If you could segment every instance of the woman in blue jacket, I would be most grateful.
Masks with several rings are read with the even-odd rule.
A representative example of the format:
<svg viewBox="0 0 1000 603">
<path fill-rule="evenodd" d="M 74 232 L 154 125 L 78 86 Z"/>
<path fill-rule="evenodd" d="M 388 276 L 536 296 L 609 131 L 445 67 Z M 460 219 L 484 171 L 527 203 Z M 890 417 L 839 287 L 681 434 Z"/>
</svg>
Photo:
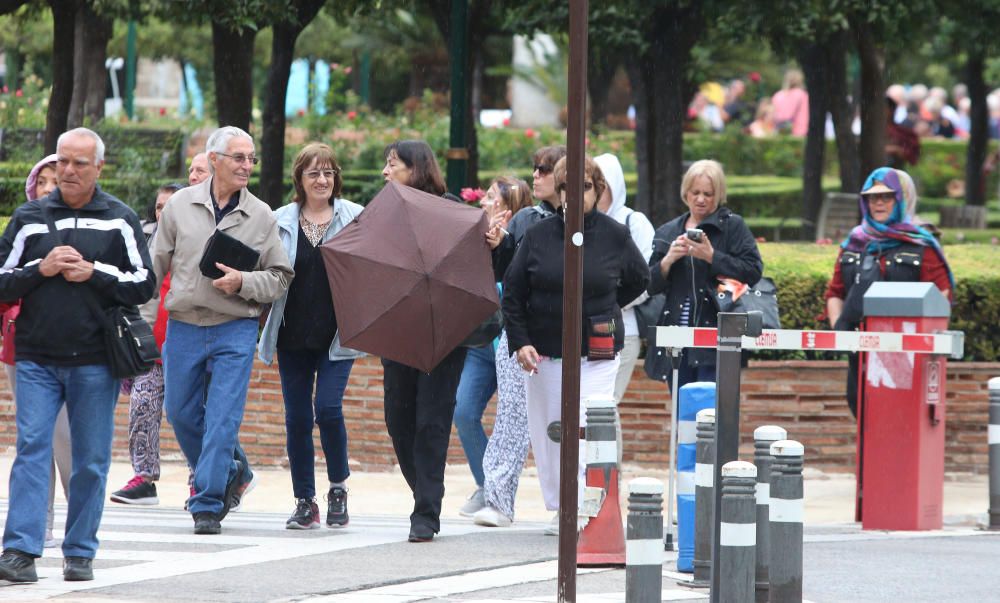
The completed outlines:
<svg viewBox="0 0 1000 603">
<path fill-rule="evenodd" d="M 348 524 L 346 480 L 349 476 L 346 429 L 342 407 L 342 400 L 354 360 L 363 354 L 341 347 L 330 289 L 319 247 L 352 221 L 362 210 L 361 206 L 339 197 L 342 184 L 340 169 L 330 146 L 312 142 L 301 150 L 293 165 L 294 202 L 275 211 L 280 239 L 295 271 L 295 277 L 286 293 L 273 304 L 258 346 L 259 358 L 269 365 L 277 354 L 286 418 L 286 442 L 296 507 L 286 524 L 287 529 L 314 529 L 320 527 L 314 471 L 313 423 L 318 426 L 329 478 L 326 525 L 339 528 Z"/>
</svg>

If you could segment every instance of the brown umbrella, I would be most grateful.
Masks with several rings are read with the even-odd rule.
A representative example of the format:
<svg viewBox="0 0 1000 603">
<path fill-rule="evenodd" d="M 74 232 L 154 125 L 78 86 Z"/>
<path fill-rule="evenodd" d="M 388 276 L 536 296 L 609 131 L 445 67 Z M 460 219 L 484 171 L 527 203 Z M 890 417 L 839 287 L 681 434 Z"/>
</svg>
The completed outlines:
<svg viewBox="0 0 1000 603">
<path fill-rule="evenodd" d="M 341 341 L 344 346 L 377 355 L 429 372 L 483 321 L 497 310 L 499 303 L 491 265 L 490 251 L 484 237 L 489 221 L 483 211 L 390 181 L 354 221 L 321 247 L 333 299 Z"/>
</svg>

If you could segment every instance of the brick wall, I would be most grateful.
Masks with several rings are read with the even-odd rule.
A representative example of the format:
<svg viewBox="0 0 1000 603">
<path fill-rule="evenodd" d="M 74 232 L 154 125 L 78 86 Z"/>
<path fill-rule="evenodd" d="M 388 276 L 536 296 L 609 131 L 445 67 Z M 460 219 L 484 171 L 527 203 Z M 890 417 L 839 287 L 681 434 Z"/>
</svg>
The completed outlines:
<svg viewBox="0 0 1000 603">
<path fill-rule="evenodd" d="M 742 437 L 741 456 L 752 456 L 752 430 L 763 424 L 776 424 L 788 430 L 790 437 L 804 442 L 808 466 L 826 471 L 853 471 L 855 450 L 854 425 L 843 397 L 846 363 L 837 361 L 755 361 L 743 372 L 741 415 Z M 946 466 L 947 471 L 986 473 L 988 469 L 986 432 L 988 407 L 987 380 L 1000 374 L 1000 363 L 950 363 L 948 368 Z M 394 454 L 383 423 L 381 366 L 377 359 L 365 358 L 355 363 L 344 402 L 348 428 L 352 466 L 359 470 L 374 471 L 389 469 L 394 462 Z M 665 385 L 646 379 L 640 364 L 620 408 L 625 437 L 624 460 L 632 464 L 665 466 L 667 462 L 669 395 Z M 257 363 L 254 368 L 240 440 L 252 461 L 259 465 L 285 464 L 283 410 L 279 378 L 276 369 Z M 0 449 L 13 450 L 16 435 L 11 398 L 5 380 L 0 379 Z M 116 412 L 115 458 L 128 458 L 127 432 L 128 414 L 127 398 L 122 398 Z M 182 459 L 170 426 L 165 425 L 160 437 L 164 459 Z M 454 432 L 448 462 L 459 464 L 465 460 Z M 495 404 L 491 403 L 483 420 L 488 429 L 492 423 Z M 317 454 L 322 454 L 316 435 Z"/>
</svg>

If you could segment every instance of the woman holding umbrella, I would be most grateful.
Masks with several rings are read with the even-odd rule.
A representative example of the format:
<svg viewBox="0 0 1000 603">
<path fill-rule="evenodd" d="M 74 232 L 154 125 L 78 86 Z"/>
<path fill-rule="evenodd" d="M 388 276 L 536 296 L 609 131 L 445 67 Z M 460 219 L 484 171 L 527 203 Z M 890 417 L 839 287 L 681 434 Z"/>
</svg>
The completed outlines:
<svg viewBox="0 0 1000 603">
<path fill-rule="evenodd" d="M 295 159 L 292 170 L 293 202 L 274 211 L 281 242 L 295 271 L 295 277 L 285 294 L 273 304 L 259 341 L 258 354 L 262 361 L 270 365 L 277 354 L 286 417 L 286 443 L 296 507 L 286 523 L 287 529 L 315 529 L 321 526 L 316 494 L 313 441 L 313 423 L 318 426 L 330 484 L 327 496 L 326 526 L 345 527 L 349 522 L 346 481 L 349 475 L 346 429 L 342 407 L 342 400 L 354 360 L 360 353 L 341 346 L 331 292 L 319 248 L 361 213 L 363 207 L 339 197 L 342 184 L 340 169 L 330 146 L 313 142 L 305 146 Z"/>
<path fill-rule="evenodd" d="M 401 470 L 414 496 L 414 507 L 411 515 L 410 542 L 429 542 L 440 529 L 440 515 L 444 490 L 444 473 L 457 392 L 466 357 L 466 348 L 459 344 L 430 371 L 426 372 L 383 357 L 385 420 Z M 384 151 L 385 165 L 382 173 L 386 182 L 394 182 L 461 203 L 457 197 L 446 193 L 446 187 L 432 149 L 423 140 L 404 140 L 391 143 Z"/>
<path fill-rule="evenodd" d="M 565 224 L 560 210 L 556 216 L 543 220 L 526 232 L 506 273 L 502 304 L 510 349 L 528 376 L 526 387 L 529 432 L 545 503 L 549 510 L 558 510 L 560 477 L 559 446 L 548 438 L 547 431 L 551 423 L 560 420 L 562 336 L 563 258 Z M 583 267 L 581 397 L 602 396 L 612 398 L 624 332 L 621 309 L 643 292 L 650 277 L 645 260 L 633 242 L 627 228 L 597 209 L 597 202 L 607 185 L 603 175 L 596 163 L 589 157 L 585 160 L 583 205 L 584 219 L 583 245 L 586 250 Z M 566 161 L 564 157 L 554 166 L 554 179 L 564 207 L 566 201 Z M 581 425 L 585 425 L 585 416 L 581 407 Z"/>
</svg>

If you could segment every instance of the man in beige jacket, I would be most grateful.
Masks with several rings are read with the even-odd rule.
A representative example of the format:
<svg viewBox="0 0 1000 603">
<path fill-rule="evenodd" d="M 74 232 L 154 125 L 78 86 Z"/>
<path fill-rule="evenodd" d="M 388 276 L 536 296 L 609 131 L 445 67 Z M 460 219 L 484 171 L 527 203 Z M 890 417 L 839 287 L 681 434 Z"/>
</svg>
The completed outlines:
<svg viewBox="0 0 1000 603">
<path fill-rule="evenodd" d="M 250 193 L 246 187 L 256 161 L 253 139 L 245 131 L 232 126 L 217 129 L 205 145 L 212 176 L 203 182 L 176 192 L 162 214 L 154 248 L 154 267 L 160 282 L 169 271 L 172 282 L 164 304 L 170 316 L 163 350 L 166 412 L 194 475 L 194 494 L 188 502 L 196 534 L 220 534 L 222 520 L 230 509 L 239 484 L 246 482 L 251 471 L 233 455 L 243 414 L 258 331 L 258 318 L 262 306 L 281 297 L 295 275 L 282 246 L 270 207 Z M 261 254 L 254 270 L 242 272 L 219 263 L 215 265 L 224 275 L 215 279 L 204 276 L 199 267 L 208 238 L 219 229 Z M 208 369 L 213 373 L 205 396 Z"/>
</svg>

